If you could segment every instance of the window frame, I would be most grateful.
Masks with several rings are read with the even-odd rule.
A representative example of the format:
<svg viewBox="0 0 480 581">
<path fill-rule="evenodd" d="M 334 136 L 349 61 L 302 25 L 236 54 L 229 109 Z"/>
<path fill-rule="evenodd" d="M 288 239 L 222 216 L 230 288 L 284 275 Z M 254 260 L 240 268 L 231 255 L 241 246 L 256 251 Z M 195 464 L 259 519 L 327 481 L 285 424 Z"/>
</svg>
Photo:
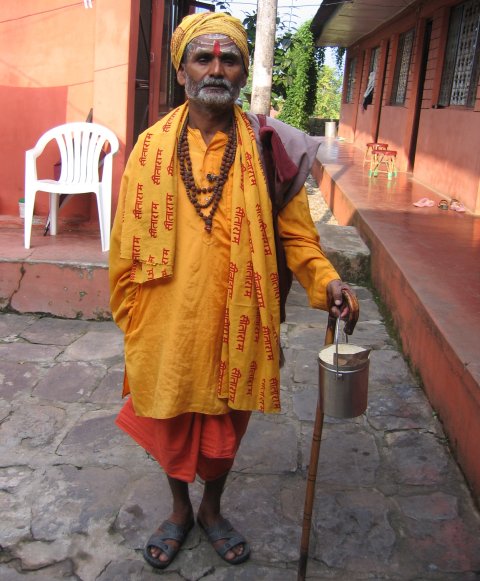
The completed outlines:
<svg viewBox="0 0 480 581">
<path fill-rule="evenodd" d="M 344 102 L 347 104 L 351 104 L 355 102 L 355 96 L 354 92 L 356 80 L 357 57 L 355 56 L 349 60 L 347 68 L 348 74 L 345 87 L 345 97 Z"/>
<path fill-rule="evenodd" d="M 480 73 L 480 0 L 469 0 L 453 7 L 450 12 L 447 36 L 445 45 L 443 65 L 438 97 L 438 106 L 443 107 L 475 108 L 477 90 Z M 474 26 L 472 22 L 467 20 L 469 7 L 476 11 L 476 30 L 472 48 L 469 54 L 465 54 L 465 44 L 469 42 L 468 33 L 468 27 Z M 465 64 L 465 58 L 469 59 L 470 69 L 467 73 L 468 79 L 462 90 L 461 79 L 466 73 L 462 68 Z M 464 92 L 462 96 L 458 96 L 460 92 Z"/>
<path fill-rule="evenodd" d="M 410 68 L 413 52 L 415 37 L 415 28 L 412 28 L 400 34 L 398 42 L 393 80 L 390 101 L 390 105 L 395 106 L 404 106 L 406 101 L 407 92 L 410 72 Z"/>
</svg>

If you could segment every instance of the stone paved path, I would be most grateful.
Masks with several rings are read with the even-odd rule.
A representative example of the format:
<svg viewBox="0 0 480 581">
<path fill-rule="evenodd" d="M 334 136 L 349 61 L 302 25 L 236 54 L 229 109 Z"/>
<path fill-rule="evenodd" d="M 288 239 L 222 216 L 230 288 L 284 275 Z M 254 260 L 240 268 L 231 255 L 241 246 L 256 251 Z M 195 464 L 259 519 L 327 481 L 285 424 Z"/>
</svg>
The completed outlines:
<svg viewBox="0 0 480 581">
<path fill-rule="evenodd" d="M 0 313 L 0 546 L 0 580 L 5 581 L 46 581 L 67 580 L 96 581 L 148 581 L 158 577 L 141 558 L 142 544 L 170 510 L 166 480 L 155 463 L 113 424 L 121 404 L 119 398 L 123 367 L 121 334 L 111 322 L 94 322 Z M 448 449 L 441 426 L 402 356 L 388 334 L 370 291 L 358 286 L 362 314 L 351 342 L 372 348 L 368 413 L 353 420 L 326 419 L 322 440 L 308 572 L 308 578 L 322 580 L 468 581 L 480 579 L 480 520 L 462 476 Z M 245 580 L 292 581 L 296 579 L 306 474 L 317 393 L 317 353 L 323 342 L 327 315 L 308 309 L 304 293 L 295 285 L 288 304 L 288 319 L 281 332 L 287 360 L 282 379 L 283 412 L 278 417 L 254 415 L 226 487 L 224 512 L 252 542 L 252 559 L 244 565 L 231 568 L 216 556 L 197 527 L 191 532 L 182 552 L 164 577 L 173 580 Z M 198 506 L 202 486 L 193 484 L 193 506 Z"/>
</svg>

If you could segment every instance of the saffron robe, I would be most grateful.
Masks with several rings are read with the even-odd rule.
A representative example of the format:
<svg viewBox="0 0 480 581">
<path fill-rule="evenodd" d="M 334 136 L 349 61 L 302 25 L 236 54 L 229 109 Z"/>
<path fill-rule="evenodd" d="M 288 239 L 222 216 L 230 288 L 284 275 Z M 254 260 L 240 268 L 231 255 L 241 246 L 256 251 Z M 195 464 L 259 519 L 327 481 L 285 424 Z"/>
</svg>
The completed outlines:
<svg viewBox="0 0 480 581">
<path fill-rule="evenodd" d="M 111 304 L 114 320 L 125 333 L 126 383 L 124 393 L 130 392 L 137 415 L 154 418 L 171 418 L 187 412 L 195 412 L 215 415 L 228 413 L 230 409 L 226 402 L 218 397 L 217 390 L 230 257 L 230 233 L 232 225 L 232 179 L 225 184 L 211 234 L 204 231 L 204 224 L 193 209 L 180 180 L 177 202 L 178 219 L 174 277 L 139 284 L 130 281 L 131 261 L 119 257 L 121 225 L 125 191 L 121 193 L 111 241 L 110 260 Z M 279 233 L 286 253 L 288 266 L 306 289 L 312 307 L 326 309 L 326 284 L 339 277 L 319 247 L 318 235 L 311 219 L 306 193 L 303 187 L 280 213 L 278 219 Z M 206 175 L 210 173 L 218 174 L 227 136 L 220 131 L 207 147 L 198 130 L 189 129 L 188 136 L 195 180 L 200 187 L 209 186 Z M 238 409 L 249 409 L 247 400 L 239 397 Z"/>
</svg>

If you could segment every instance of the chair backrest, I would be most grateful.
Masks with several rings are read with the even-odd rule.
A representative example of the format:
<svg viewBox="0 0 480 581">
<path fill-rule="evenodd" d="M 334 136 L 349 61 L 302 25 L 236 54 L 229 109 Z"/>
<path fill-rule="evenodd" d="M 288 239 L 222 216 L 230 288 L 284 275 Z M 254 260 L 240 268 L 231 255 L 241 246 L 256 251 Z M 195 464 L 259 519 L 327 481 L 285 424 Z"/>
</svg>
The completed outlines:
<svg viewBox="0 0 480 581">
<path fill-rule="evenodd" d="M 38 157 L 43 151 L 48 143 L 54 139 L 57 141 L 61 158 L 61 172 L 59 181 L 67 183 L 90 183 L 98 181 L 100 156 L 107 141 L 110 145 L 110 151 L 107 155 L 112 156 L 119 150 L 119 143 L 115 134 L 109 129 L 96 123 L 80 122 L 71 122 L 52 128 L 42 135 L 33 149 L 34 157 Z"/>
</svg>

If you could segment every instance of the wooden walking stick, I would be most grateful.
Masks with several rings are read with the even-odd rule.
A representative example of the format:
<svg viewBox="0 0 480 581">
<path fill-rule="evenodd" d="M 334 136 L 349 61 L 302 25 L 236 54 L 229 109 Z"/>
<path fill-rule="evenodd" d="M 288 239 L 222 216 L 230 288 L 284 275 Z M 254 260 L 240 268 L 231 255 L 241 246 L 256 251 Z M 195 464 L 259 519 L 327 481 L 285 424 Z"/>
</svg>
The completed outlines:
<svg viewBox="0 0 480 581">
<path fill-rule="evenodd" d="M 301 542 L 297 581 L 305 581 L 308 557 L 309 545 L 314 498 L 320 448 L 321 439 L 323 427 L 324 415 L 321 404 L 320 389 L 319 390 L 310 457 L 305 500 Z M 359 314 L 359 305 L 356 296 L 351 292 L 349 288 L 342 288 L 342 294 L 349 307 L 349 311 L 348 318 L 345 323 L 344 332 L 349 335 L 351 335 L 358 320 Z M 329 345 L 333 343 L 336 323 L 336 318 L 329 315 L 325 339 L 325 345 Z"/>
</svg>

